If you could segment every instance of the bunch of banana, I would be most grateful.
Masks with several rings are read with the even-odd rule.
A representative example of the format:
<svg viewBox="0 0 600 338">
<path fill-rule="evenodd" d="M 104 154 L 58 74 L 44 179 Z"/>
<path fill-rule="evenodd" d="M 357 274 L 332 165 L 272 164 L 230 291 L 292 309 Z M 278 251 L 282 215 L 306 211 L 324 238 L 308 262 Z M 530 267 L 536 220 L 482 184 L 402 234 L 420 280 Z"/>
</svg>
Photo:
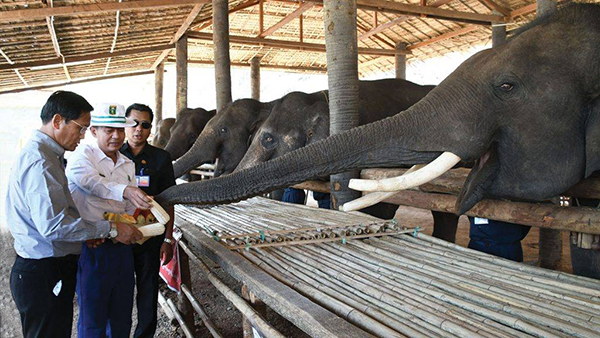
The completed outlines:
<svg viewBox="0 0 600 338">
<path fill-rule="evenodd" d="M 152 207 L 149 212 L 137 209 L 133 216 L 128 214 L 120 214 L 105 212 L 103 217 L 108 221 L 132 224 L 136 225 L 139 231 L 144 235 L 143 239 L 136 243 L 140 244 L 144 243 L 149 237 L 156 236 L 163 234 L 165 230 L 165 225 L 170 219 L 169 215 L 158 203 L 153 200 L 152 203 Z"/>
</svg>

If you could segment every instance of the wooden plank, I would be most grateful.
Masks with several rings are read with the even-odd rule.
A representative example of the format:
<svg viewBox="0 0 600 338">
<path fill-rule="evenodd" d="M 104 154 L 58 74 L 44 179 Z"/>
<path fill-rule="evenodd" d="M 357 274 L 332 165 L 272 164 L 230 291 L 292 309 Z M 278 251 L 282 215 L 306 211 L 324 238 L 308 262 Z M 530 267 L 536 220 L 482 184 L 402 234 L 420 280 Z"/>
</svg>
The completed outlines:
<svg viewBox="0 0 600 338">
<path fill-rule="evenodd" d="M 312 337 L 345 337 L 349 338 L 356 337 L 373 337 L 367 333 L 313 302 L 277 280 L 236 253 L 232 252 L 206 235 L 200 228 L 176 217 L 175 223 L 182 230 L 184 237 L 188 244 L 198 252 L 212 260 L 237 280 L 246 283 L 250 291 L 257 296 L 275 311 Z"/>
<path fill-rule="evenodd" d="M 467 34 L 480 28 L 475 25 L 468 25 L 466 27 L 440 35 L 431 39 L 427 40 L 408 46 L 407 49 L 408 51 L 420 48 L 441 41 L 457 36 Z"/>
<path fill-rule="evenodd" d="M 173 37 L 170 42 L 170 43 L 174 44 L 183 36 L 197 16 L 205 4 L 197 4 L 192 10 L 186 18 Z M 152 65 L 153 69 L 157 67 L 164 59 L 170 52 L 170 50 L 164 50 Z"/>
<path fill-rule="evenodd" d="M 68 63 L 93 60 L 106 58 L 131 55 L 164 50 L 174 48 L 174 44 L 168 44 L 166 45 L 160 45 L 134 49 L 122 50 L 111 53 L 107 52 L 91 54 L 84 56 L 71 57 L 59 58 L 45 60 L 16 63 L 0 65 L 0 70 L 16 69 L 40 66 L 57 65 L 64 63 Z"/>
<path fill-rule="evenodd" d="M 326 73 L 327 69 L 320 67 L 312 67 L 302 66 L 298 67 L 281 65 L 269 65 L 261 64 L 261 68 L 270 69 L 286 70 L 303 71 L 322 73 Z M 214 61 L 202 60 L 188 60 L 188 64 L 210 65 L 214 65 Z M 240 62 L 232 62 L 231 65 L 233 67 L 250 67 L 250 63 Z M 170 58 L 166 61 L 170 63 L 175 62 L 175 59 Z"/>
<path fill-rule="evenodd" d="M 91 82 L 100 80 L 111 79 L 143 75 L 153 74 L 155 72 L 152 70 L 144 70 L 144 71 L 124 73 L 104 76 L 87 77 L 65 82 L 60 82 L 23 88 L 12 89 L 8 90 L 0 90 L 0 94 L 18 93 L 30 90 L 37 90 L 58 87 L 71 84 L 75 84 Z"/>
<path fill-rule="evenodd" d="M 314 4 L 309 2 L 303 4 L 297 9 L 285 17 L 277 23 L 266 30 L 262 32 L 256 37 L 263 38 L 271 34 L 291 21 L 299 17 L 305 12 L 314 6 Z"/>
<path fill-rule="evenodd" d="M 486 199 L 481 201 L 464 214 L 470 216 L 487 218 L 507 222 L 543 228 L 564 230 L 594 234 L 600 234 L 600 212 L 594 208 L 582 207 L 562 207 L 551 204 L 540 204 Z M 428 193 L 407 190 L 396 194 L 384 202 L 450 213 L 456 213 L 455 203 L 458 197 L 451 195 Z"/>
<path fill-rule="evenodd" d="M 137 1 L 117 2 L 94 3 L 90 4 L 44 8 L 28 9 L 0 11 L 0 21 L 14 21 L 32 19 L 41 19 L 50 16 L 62 16 L 108 12 L 123 10 L 135 10 L 151 8 L 166 7 L 172 7 L 186 5 L 205 3 L 211 2 L 208 0 L 180 0 L 176 1 L 164 0 L 141 0 Z"/>
<path fill-rule="evenodd" d="M 239 36 L 230 36 L 230 43 L 239 44 L 261 46 L 295 50 L 302 50 L 318 52 L 325 52 L 325 45 L 323 44 L 302 43 L 294 41 L 287 41 L 270 39 Z M 358 54 L 393 56 L 400 53 L 401 54 L 405 53 L 410 54 L 409 50 L 407 52 L 396 50 L 388 49 L 358 48 Z M 212 34 L 208 33 L 193 32 L 189 32 L 187 36 L 191 39 L 203 40 L 208 41 L 212 41 Z"/>
</svg>

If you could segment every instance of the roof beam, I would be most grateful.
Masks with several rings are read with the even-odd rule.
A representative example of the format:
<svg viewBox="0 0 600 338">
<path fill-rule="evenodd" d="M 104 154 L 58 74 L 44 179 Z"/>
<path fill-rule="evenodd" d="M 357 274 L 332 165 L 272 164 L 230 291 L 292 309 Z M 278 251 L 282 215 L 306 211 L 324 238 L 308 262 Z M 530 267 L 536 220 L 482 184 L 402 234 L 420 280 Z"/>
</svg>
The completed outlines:
<svg viewBox="0 0 600 338">
<path fill-rule="evenodd" d="M 54 17 L 52 16 L 47 16 L 46 21 L 49 32 L 53 46 L 54 49 L 57 57 L 62 58 L 62 54 L 60 50 L 60 46 L 57 37 L 54 26 Z M 72 79 L 68 70 L 67 66 L 63 63 L 63 70 L 68 81 L 71 81 Z M 54 1 L 50 0 L 50 5 L 52 9 L 53 6 L 53 2 Z"/>
<path fill-rule="evenodd" d="M 15 74 L 16 74 L 24 85 L 25 87 L 29 87 L 29 85 L 20 73 L 18 69 L 14 69 Z M 4 52 L 0 47 L 0 55 L 4 57 L 5 58 L 9 65 L 14 65 L 14 63 Z"/>
<path fill-rule="evenodd" d="M 261 33 L 256 37 L 263 38 L 271 34 L 291 21 L 299 17 L 306 11 L 313 7 L 315 4 L 308 2 L 303 4 L 297 9 L 277 23 L 271 27 Z"/>
<path fill-rule="evenodd" d="M 229 9 L 229 14 L 231 14 L 236 12 L 256 5 L 259 4 L 260 0 L 249 0 L 249 1 L 242 3 L 235 7 L 230 10 Z M 209 17 L 201 20 L 195 25 L 190 28 L 192 30 L 196 30 L 200 31 L 209 26 L 212 25 L 212 15 Z"/>
<path fill-rule="evenodd" d="M 16 63 L 12 63 L 0 65 L 0 70 L 19 69 L 39 66 L 58 65 L 65 63 L 69 63 L 114 57 L 131 55 L 152 52 L 175 48 L 173 44 L 168 44 L 166 45 L 160 45 L 148 47 L 125 50 L 117 51 L 112 53 L 108 52 L 99 53 L 86 55 L 84 56 L 72 57 L 58 58 L 45 60 Z"/>
<path fill-rule="evenodd" d="M 195 4 L 207 3 L 212 0 L 179 0 L 175 1 L 167 0 L 137 0 L 139 1 L 115 2 L 97 3 L 81 5 L 55 7 L 49 8 L 24 9 L 18 10 L 0 11 L 0 21 L 15 21 L 31 19 L 41 19 L 50 16 L 63 16 L 85 14 L 90 14 L 104 12 L 110 12 L 122 10 L 135 10 L 160 7 L 172 7 Z"/>
<path fill-rule="evenodd" d="M 379 33 L 403 22 L 411 18 L 410 16 L 403 15 L 379 26 L 374 27 L 374 28 L 358 37 L 358 40 L 361 41 L 369 37 Z M 448 3 L 453 0 L 439 0 L 431 3 L 427 6 L 436 8 Z M 377 11 L 374 12 L 377 14 Z"/>
<path fill-rule="evenodd" d="M 516 17 L 534 12 L 536 12 L 537 8 L 537 3 L 532 3 L 534 4 L 527 5 L 518 9 L 514 10 L 511 11 L 509 17 L 511 21 L 515 19 Z M 571 0 L 557 0 L 558 3 L 567 3 Z"/>
<path fill-rule="evenodd" d="M 492 0 L 477 0 L 481 3 L 488 8 L 496 11 L 503 14 L 505 16 L 509 17 L 511 12 L 511 9 L 500 5 L 495 2 Z"/>
<path fill-rule="evenodd" d="M 324 44 L 302 43 L 294 41 L 289 41 L 239 36 L 230 36 L 230 43 L 248 45 L 260 46 L 285 49 L 310 51 L 315 52 L 326 52 L 325 46 Z M 406 53 L 410 55 L 409 51 L 404 51 L 388 49 L 358 48 L 358 54 L 388 56 L 393 56 L 397 54 L 402 54 Z M 192 39 L 208 41 L 212 41 L 212 34 L 208 33 L 192 32 L 188 32 L 188 38 Z"/>
<path fill-rule="evenodd" d="M 171 44 L 173 44 L 179 40 L 183 36 L 197 16 L 205 4 L 197 4 L 192 10 L 186 18 L 173 37 L 170 41 Z M 155 69 L 164 59 L 172 50 L 164 50 L 152 65 L 152 69 Z"/>
<path fill-rule="evenodd" d="M 469 33 L 480 28 L 476 25 L 468 25 L 461 29 L 455 30 L 438 36 L 431 39 L 414 44 L 407 47 L 408 51 L 416 49 L 444 40 L 461 35 Z"/>
<path fill-rule="evenodd" d="M 306 71 L 322 73 L 326 73 L 327 69 L 322 67 L 318 67 L 300 66 L 296 67 L 292 66 L 276 65 L 261 64 L 260 67 L 266 69 L 292 70 L 295 71 Z M 204 60 L 188 60 L 188 64 L 210 65 L 214 65 L 214 61 Z M 236 62 L 232 62 L 231 65 L 233 67 L 250 67 L 250 63 Z M 166 61 L 173 64 L 176 59 L 170 58 Z"/>
<path fill-rule="evenodd" d="M 23 88 L 12 89 L 8 90 L 0 90 L 0 95 L 3 94 L 16 93 L 31 90 L 37 90 L 57 87 L 60 86 L 75 84 L 83 83 L 101 80 L 118 78 L 136 76 L 141 75 L 154 74 L 154 70 L 145 70 L 143 71 L 115 74 L 103 76 L 98 76 L 82 78 L 67 82 L 60 82 L 49 84 L 40 85 Z"/>
</svg>

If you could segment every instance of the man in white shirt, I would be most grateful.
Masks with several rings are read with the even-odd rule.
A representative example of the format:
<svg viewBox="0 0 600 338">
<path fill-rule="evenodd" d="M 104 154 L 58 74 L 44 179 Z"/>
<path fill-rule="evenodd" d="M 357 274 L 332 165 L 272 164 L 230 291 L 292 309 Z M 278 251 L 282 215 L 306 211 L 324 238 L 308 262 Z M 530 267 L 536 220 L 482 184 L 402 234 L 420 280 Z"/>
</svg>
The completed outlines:
<svg viewBox="0 0 600 338">
<path fill-rule="evenodd" d="M 135 166 L 133 162 L 118 152 L 125 139 L 124 128 L 134 125 L 134 121 L 126 119 L 124 106 L 116 104 L 105 104 L 93 112 L 91 120 L 91 132 L 98 142 L 78 148 L 69 159 L 66 170 L 70 190 L 76 205 L 83 217 L 92 221 L 104 219 L 104 213 L 133 214 L 136 208 L 147 209 L 151 207 L 151 200 L 142 190 L 136 187 Z M 134 266 L 131 246 L 111 241 L 106 241 L 96 247 L 83 246 L 78 268 L 77 291 L 79 308 L 78 337 L 128 337 L 131 329 L 131 316 L 133 304 L 134 276 Z"/>
</svg>

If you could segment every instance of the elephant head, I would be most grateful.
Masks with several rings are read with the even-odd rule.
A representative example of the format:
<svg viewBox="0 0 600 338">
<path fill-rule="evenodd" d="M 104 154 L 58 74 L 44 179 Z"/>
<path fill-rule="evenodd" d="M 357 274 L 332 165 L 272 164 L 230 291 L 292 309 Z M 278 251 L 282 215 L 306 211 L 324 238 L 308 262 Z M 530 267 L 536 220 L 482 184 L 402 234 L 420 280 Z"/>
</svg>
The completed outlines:
<svg viewBox="0 0 600 338">
<path fill-rule="evenodd" d="M 230 173 L 235 169 L 247 150 L 252 135 L 271 111 L 272 103 L 264 103 L 251 99 L 241 99 L 227 105 L 207 123 L 201 133 L 192 141 L 193 145 L 186 154 L 174 163 L 174 171 L 177 178 L 199 165 L 219 159 L 215 172 L 216 177 Z"/>
<path fill-rule="evenodd" d="M 210 119 L 215 116 L 215 110 L 207 111 L 201 108 L 189 109 L 191 108 L 185 108 L 180 111 L 174 124 L 170 129 L 171 137 L 165 148 L 171 155 L 172 159 L 176 160 L 184 154 L 190 149 L 205 126 Z"/>
<path fill-rule="evenodd" d="M 171 134 L 170 129 L 175 123 L 175 118 L 167 118 L 160 121 L 157 126 L 157 131 L 152 140 L 152 145 L 159 148 L 164 149 L 168 142 L 170 138 Z"/>
<path fill-rule="evenodd" d="M 595 4 L 572 4 L 554 14 L 537 20 L 518 32 L 500 47 L 480 52 L 468 59 L 422 100 L 407 110 L 392 117 L 340 133 L 272 160 L 222 178 L 172 187 L 159 196 L 159 200 L 168 203 L 213 204 L 237 200 L 327 174 L 362 168 L 400 166 L 431 162 L 444 152 L 466 161 L 476 161 L 457 201 L 457 210 L 462 214 L 484 197 L 535 200 L 541 200 L 557 195 L 600 168 L 600 57 L 600 6 Z"/>
<path fill-rule="evenodd" d="M 241 170 L 265 161 L 279 157 L 294 150 L 324 139 L 329 136 L 329 109 L 327 99 L 326 91 L 307 94 L 296 92 L 286 95 L 276 104 L 268 117 L 258 131 L 240 164 L 236 170 Z M 425 97 L 435 86 L 421 86 L 402 79 L 386 79 L 373 81 L 359 81 L 359 124 L 362 125 L 383 119 L 394 115 L 406 109 Z"/>
</svg>

